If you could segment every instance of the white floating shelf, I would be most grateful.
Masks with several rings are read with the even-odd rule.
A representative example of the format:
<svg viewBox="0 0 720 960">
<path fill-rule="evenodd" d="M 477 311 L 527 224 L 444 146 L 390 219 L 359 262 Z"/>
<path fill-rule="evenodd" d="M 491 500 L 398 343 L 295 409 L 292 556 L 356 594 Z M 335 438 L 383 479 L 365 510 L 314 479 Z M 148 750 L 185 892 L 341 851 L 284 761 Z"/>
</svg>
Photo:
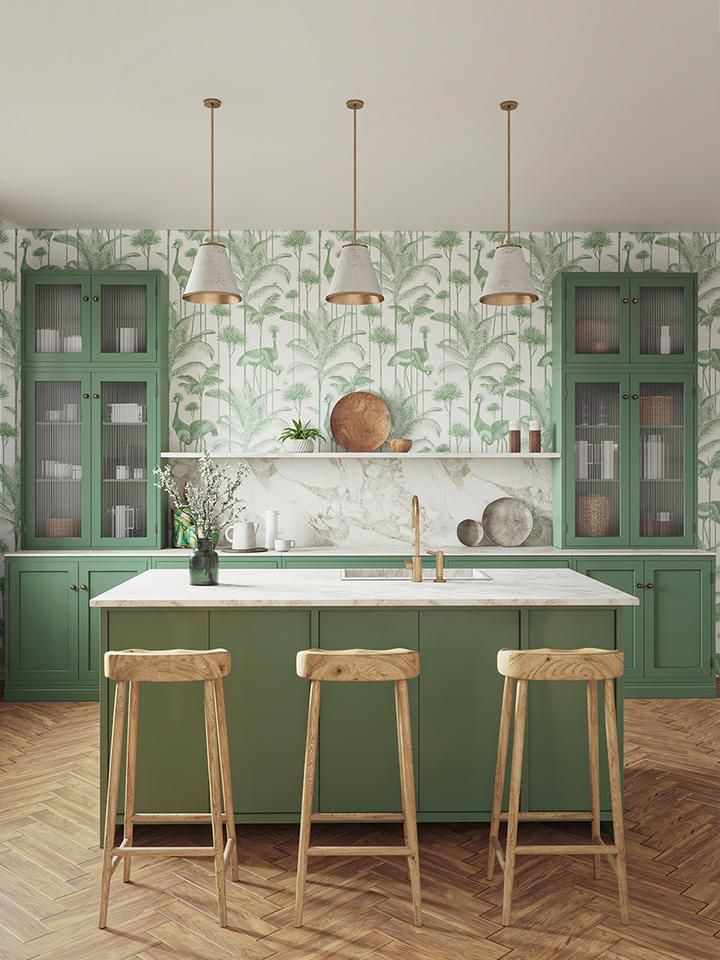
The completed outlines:
<svg viewBox="0 0 720 960">
<path fill-rule="evenodd" d="M 522 460 L 559 459 L 561 455 L 555 452 L 529 453 L 525 452 L 517 453 L 494 452 L 464 453 L 396 453 L 391 451 L 383 452 L 322 452 L 306 453 L 258 452 L 240 453 L 232 451 L 212 451 L 209 456 L 216 459 L 236 459 L 321 460 L 361 459 L 446 460 L 482 459 L 495 460 Z M 197 452 L 162 452 L 160 456 L 164 459 L 199 459 L 202 454 Z"/>
</svg>

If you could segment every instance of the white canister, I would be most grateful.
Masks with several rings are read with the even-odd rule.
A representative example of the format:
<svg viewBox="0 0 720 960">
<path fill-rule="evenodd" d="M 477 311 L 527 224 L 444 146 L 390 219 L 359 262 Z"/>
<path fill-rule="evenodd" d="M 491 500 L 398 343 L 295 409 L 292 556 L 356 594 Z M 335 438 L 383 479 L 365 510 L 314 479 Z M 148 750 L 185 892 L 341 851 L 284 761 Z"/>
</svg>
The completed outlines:
<svg viewBox="0 0 720 960">
<path fill-rule="evenodd" d="M 117 352 L 124 353 L 133 353 L 137 352 L 137 330 L 133 327 L 120 327 L 117 331 Z"/>
<path fill-rule="evenodd" d="M 670 329 L 669 325 L 661 325 L 660 330 L 659 353 L 662 355 L 669 355 L 671 352 L 671 342 Z"/>
<path fill-rule="evenodd" d="M 265 547 L 270 550 L 274 549 L 274 542 L 278 532 L 278 510 L 267 510 L 265 513 Z"/>
<path fill-rule="evenodd" d="M 63 352 L 68 353 L 82 353 L 82 337 L 79 335 L 68 335 L 63 338 Z"/>
<path fill-rule="evenodd" d="M 129 479 L 130 471 L 128 465 L 116 465 L 115 470 L 115 479 L 120 480 L 125 480 Z"/>
</svg>

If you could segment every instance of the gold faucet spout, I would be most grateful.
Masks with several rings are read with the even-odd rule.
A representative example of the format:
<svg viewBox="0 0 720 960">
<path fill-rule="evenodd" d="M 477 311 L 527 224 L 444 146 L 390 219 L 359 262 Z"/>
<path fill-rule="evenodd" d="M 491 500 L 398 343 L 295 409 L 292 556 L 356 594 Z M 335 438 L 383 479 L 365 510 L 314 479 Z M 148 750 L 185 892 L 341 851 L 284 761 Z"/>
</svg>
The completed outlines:
<svg viewBox="0 0 720 960">
<path fill-rule="evenodd" d="M 414 531 L 414 553 L 411 559 L 405 561 L 405 565 L 412 570 L 412 582 L 422 582 L 422 558 L 420 548 L 421 535 L 420 530 L 421 523 L 420 518 L 420 509 L 419 498 L 414 494 L 411 500 L 411 526 Z"/>
</svg>

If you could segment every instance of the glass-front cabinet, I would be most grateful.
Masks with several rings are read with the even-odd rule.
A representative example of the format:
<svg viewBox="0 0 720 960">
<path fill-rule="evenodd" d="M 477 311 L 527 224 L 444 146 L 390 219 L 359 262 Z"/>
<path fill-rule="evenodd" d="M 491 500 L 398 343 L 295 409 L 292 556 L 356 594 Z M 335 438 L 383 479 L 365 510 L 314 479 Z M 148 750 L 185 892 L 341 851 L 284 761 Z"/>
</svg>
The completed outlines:
<svg viewBox="0 0 720 960">
<path fill-rule="evenodd" d="M 686 364 L 693 363 L 696 345 L 695 275 L 675 273 L 639 275 L 578 274 L 566 275 L 564 294 L 564 358 L 567 363 L 588 362 L 601 364 L 638 363 Z"/>
<path fill-rule="evenodd" d="M 52 271 L 45 270 L 25 274 L 25 360 L 46 362 L 93 361 L 129 363 L 155 361 L 158 356 L 157 326 L 159 294 L 159 276 L 153 272 L 89 274 L 78 271 Z"/>
<path fill-rule="evenodd" d="M 53 548 L 99 546 L 145 547 L 157 543 L 158 499 L 151 475 L 158 453 L 156 418 L 158 385 L 156 373 L 115 369 L 104 374 L 78 370 L 73 374 L 67 371 L 61 380 L 52 367 L 46 371 L 28 370 L 25 376 L 25 404 L 26 458 L 24 466 L 25 484 L 25 546 Z"/>
<path fill-rule="evenodd" d="M 568 546 L 598 547 L 645 546 L 693 546 L 696 538 L 694 435 L 695 376 L 655 370 L 646 375 L 622 374 L 571 373 L 565 376 L 567 430 L 564 447 L 573 467 L 565 470 L 567 501 L 565 540 Z"/>
</svg>

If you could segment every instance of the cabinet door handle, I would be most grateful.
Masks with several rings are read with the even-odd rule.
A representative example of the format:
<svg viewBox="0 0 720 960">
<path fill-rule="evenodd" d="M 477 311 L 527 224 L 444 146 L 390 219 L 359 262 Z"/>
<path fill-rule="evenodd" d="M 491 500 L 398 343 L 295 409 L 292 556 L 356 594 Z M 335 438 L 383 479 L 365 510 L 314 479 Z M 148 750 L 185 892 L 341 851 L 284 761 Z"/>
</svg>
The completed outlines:
<svg viewBox="0 0 720 960">
<path fill-rule="evenodd" d="M 90 396 L 90 394 L 88 393 L 83 393 L 82 395 L 83 399 L 88 399 Z"/>
<path fill-rule="evenodd" d="M 629 299 L 626 297 L 622 299 L 622 301 L 625 305 L 626 304 L 629 302 Z"/>
<path fill-rule="evenodd" d="M 649 582 L 645 586 L 649 589 L 654 589 L 655 585 L 653 584 L 655 583 Z"/>
<path fill-rule="evenodd" d="M 622 398 L 626 400 L 627 399 L 629 398 L 629 394 L 625 393 L 622 396 Z"/>
<path fill-rule="evenodd" d="M 97 296 L 93 296 L 93 302 L 97 302 L 99 301 L 99 297 Z"/>
<path fill-rule="evenodd" d="M 635 297 L 633 298 L 632 299 L 632 303 L 636 304 L 640 301 L 637 300 L 639 299 Z"/>
<path fill-rule="evenodd" d="M 100 397 L 99 393 L 93 393 L 93 398 L 95 399 L 99 399 Z"/>
<path fill-rule="evenodd" d="M 86 295 L 82 297 L 82 300 L 85 302 L 89 301 L 90 297 Z"/>
<path fill-rule="evenodd" d="M 88 588 L 86 584 L 81 584 L 80 586 L 80 590 L 85 591 L 87 591 Z"/>
<path fill-rule="evenodd" d="M 632 399 L 635 400 L 639 399 L 639 395 L 635 393 L 633 394 L 632 395 Z"/>
<path fill-rule="evenodd" d="M 70 590 L 73 591 L 77 591 L 77 585 L 73 584 L 70 585 Z"/>
<path fill-rule="evenodd" d="M 637 588 L 640 589 L 644 588 L 645 586 L 646 585 L 641 582 L 638 582 L 636 585 Z"/>
</svg>

